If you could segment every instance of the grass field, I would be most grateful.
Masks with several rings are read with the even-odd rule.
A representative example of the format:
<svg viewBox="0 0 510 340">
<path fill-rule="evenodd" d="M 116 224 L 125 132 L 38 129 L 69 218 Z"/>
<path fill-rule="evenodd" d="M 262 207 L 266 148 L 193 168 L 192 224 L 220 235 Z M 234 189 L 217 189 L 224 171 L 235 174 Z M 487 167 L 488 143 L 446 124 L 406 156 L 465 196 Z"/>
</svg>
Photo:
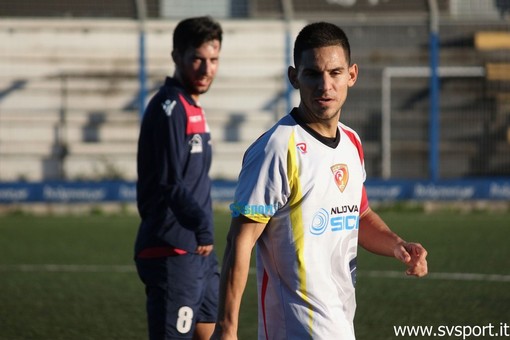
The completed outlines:
<svg viewBox="0 0 510 340">
<path fill-rule="evenodd" d="M 85 216 L 47 216 L 13 215 L 0 217 L 0 340 L 32 339 L 71 340 L 146 339 L 143 287 L 135 274 L 132 258 L 132 248 L 138 222 L 137 216 L 131 215 L 98 215 Z M 420 241 L 429 251 L 430 276 L 425 279 L 404 278 L 402 266 L 393 259 L 378 257 L 361 250 L 358 257 L 357 314 L 355 322 L 357 338 L 363 340 L 396 339 L 392 326 L 476 326 L 510 324 L 510 213 L 468 213 L 443 212 L 431 214 L 415 211 L 388 211 L 380 213 L 392 227 L 406 239 Z M 256 339 L 256 295 L 253 275 L 243 301 L 239 339 Z M 228 212 L 216 212 L 217 252 L 221 259 L 229 219 Z"/>
</svg>

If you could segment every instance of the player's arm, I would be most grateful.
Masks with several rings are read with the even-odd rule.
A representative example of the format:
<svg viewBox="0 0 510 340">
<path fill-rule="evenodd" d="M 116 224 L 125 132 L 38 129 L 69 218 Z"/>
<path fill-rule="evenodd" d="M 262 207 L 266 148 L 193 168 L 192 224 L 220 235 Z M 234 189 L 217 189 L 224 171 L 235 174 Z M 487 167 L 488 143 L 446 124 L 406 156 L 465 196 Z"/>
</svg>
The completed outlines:
<svg viewBox="0 0 510 340">
<path fill-rule="evenodd" d="M 237 339 L 237 334 L 239 319 L 239 314 L 242 296 L 245 289 L 249 272 L 251 255 L 253 247 L 265 228 L 266 224 L 253 221 L 242 215 L 232 218 L 230 229 L 227 239 L 227 243 L 224 255 L 220 283 L 218 318 L 215 331 L 212 339 Z"/>
<path fill-rule="evenodd" d="M 360 217 L 359 226 L 359 232 L 358 241 L 361 246 L 370 252 L 381 255 L 394 257 L 406 264 L 407 268 L 406 274 L 420 277 L 426 275 L 428 271 L 426 256 L 428 251 L 419 243 L 407 243 L 391 230 L 378 214 L 368 208 Z"/>
</svg>

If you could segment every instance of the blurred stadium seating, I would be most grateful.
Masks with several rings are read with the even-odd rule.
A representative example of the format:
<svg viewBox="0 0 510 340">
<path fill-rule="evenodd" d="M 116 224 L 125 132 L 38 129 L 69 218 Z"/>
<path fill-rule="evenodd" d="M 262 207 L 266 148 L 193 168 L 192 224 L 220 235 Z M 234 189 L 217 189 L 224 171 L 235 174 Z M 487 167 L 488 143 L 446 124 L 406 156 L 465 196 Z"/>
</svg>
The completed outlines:
<svg viewBox="0 0 510 340">
<path fill-rule="evenodd" d="M 75 2 L 54 1 L 22 3 L 8 0 L 0 3 L 0 38 L 2 42 L 0 86 L 0 181 L 30 180 L 135 179 L 135 158 L 139 119 L 138 112 L 138 26 L 135 2 Z M 504 10 L 494 2 L 440 0 L 440 66 L 486 66 L 486 78 L 445 78 L 441 83 L 440 178 L 456 178 L 479 176 L 510 176 L 510 83 L 508 67 L 510 60 L 508 45 L 509 23 Z M 236 179 L 243 153 L 248 145 L 285 113 L 286 67 L 285 29 L 280 6 L 266 0 L 236 1 L 215 0 L 222 12 L 216 13 L 226 30 L 219 76 L 209 93 L 201 98 L 213 135 L 215 155 L 211 175 L 215 178 Z M 321 1 L 314 3 L 295 0 L 291 31 L 294 36 L 306 21 L 322 19 L 337 23 L 345 29 L 351 41 L 354 62 L 360 65 L 360 75 L 357 85 L 352 89 L 342 117 L 343 121 L 358 131 L 364 142 L 368 176 L 374 178 L 381 178 L 381 78 L 384 67 L 428 66 L 428 18 L 426 2 L 386 1 Z M 396 79 L 392 84 L 392 178 L 423 179 L 428 177 L 428 130 L 429 86 L 427 78 Z M 151 95 L 173 70 L 170 58 L 172 28 L 181 16 L 206 14 L 205 9 L 198 6 L 179 7 L 180 13 L 167 11 L 172 1 L 146 1 L 148 17 L 146 25 L 148 87 Z"/>
</svg>

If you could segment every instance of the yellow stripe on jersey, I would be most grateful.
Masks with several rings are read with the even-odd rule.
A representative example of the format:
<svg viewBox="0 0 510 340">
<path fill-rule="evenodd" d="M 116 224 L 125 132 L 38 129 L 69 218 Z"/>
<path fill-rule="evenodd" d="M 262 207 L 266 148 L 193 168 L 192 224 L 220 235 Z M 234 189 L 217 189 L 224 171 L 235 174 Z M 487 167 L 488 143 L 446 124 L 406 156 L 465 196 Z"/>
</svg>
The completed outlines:
<svg viewBox="0 0 510 340">
<path fill-rule="evenodd" d="M 297 262 L 299 281 L 299 293 L 308 306 L 309 320 L 309 334 L 312 335 L 313 315 L 313 311 L 307 294 L 306 273 L 304 254 L 304 228 L 302 216 L 301 201 L 303 197 L 302 192 L 297 161 L 297 148 L 294 136 L 294 132 L 292 132 L 289 139 L 288 146 L 287 171 L 290 190 L 291 192 L 289 199 L 290 213 L 290 219 L 294 240 Z"/>
</svg>

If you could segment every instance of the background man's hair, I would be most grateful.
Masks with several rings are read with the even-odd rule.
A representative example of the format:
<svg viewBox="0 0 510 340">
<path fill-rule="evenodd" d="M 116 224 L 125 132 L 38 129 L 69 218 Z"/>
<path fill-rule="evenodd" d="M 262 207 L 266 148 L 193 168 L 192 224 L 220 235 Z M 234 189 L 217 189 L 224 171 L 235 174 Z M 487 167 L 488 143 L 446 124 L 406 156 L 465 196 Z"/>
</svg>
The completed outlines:
<svg viewBox="0 0 510 340">
<path fill-rule="evenodd" d="M 333 24 L 325 22 L 318 22 L 307 25 L 303 28 L 298 35 L 295 41 L 293 54 L 294 56 L 294 62 L 296 69 L 299 65 L 303 51 L 315 48 L 317 48 L 338 45 L 343 48 L 349 65 L 350 65 L 350 55 L 351 53 L 349 41 L 344 31 L 339 27 Z"/>
<path fill-rule="evenodd" d="M 188 18 L 179 22 L 174 31 L 173 36 L 173 49 L 179 53 L 183 53 L 188 47 L 197 48 L 207 41 L 218 40 L 221 46 L 223 32 L 220 24 L 208 16 L 199 17 Z"/>
</svg>

